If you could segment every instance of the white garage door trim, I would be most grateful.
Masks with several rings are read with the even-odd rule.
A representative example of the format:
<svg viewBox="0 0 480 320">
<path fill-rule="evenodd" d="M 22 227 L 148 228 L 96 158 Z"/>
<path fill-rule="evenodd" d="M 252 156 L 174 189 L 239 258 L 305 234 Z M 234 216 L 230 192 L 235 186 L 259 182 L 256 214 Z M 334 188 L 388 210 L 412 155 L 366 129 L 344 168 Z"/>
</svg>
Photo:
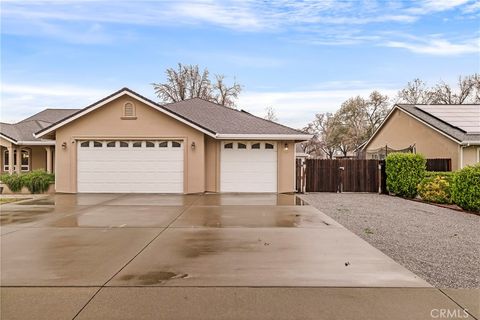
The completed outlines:
<svg viewBox="0 0 480 320">
<path fill-rule="evenodd" d="M 126 140 L 86 140 L 77 142 L 77 192 L 94 193 L 183 193 L 184 171 L 184 141 L 160 140 L 136 140 L 132 141 Z"/>
<path fill-rule="evenodd" d="M 221 143 L 220 162 L 220 188 L 221 192 L 228 192 L 277 193 L 277 143 L 273 141 L 225 141 Z"/>
</svg>

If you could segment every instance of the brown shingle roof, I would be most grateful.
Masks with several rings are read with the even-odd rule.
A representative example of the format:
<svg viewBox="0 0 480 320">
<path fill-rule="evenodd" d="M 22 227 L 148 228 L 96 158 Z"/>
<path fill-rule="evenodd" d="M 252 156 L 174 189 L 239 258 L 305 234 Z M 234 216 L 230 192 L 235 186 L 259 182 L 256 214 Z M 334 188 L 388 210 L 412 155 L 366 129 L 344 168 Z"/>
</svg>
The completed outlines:
<svg viewBox="0 0 480 320">
<path fill-rule="evenodd" d="M 65 118 L 78 111 L 78 109 L 52 109 L 48 108 L 32 116 L 14 124 L 0 123 L 0 133 L 12 140 L 19 141 L 39 141 L 42 139 L 37 139 L 32 135 L 36 132 L 44 128 L 49 126 L 53 123 Z"/>
<path fill-rule="evenodd" d="M 274 122 L 263 119 L 244 111 L 239 111 L 198 98 L 191 99 L 164 105 L 163 108 L 185 119 L 189 120 L 202 127 L 216 134 L 277 134 L 296 135 L 305 133 Z"/>
</svg>

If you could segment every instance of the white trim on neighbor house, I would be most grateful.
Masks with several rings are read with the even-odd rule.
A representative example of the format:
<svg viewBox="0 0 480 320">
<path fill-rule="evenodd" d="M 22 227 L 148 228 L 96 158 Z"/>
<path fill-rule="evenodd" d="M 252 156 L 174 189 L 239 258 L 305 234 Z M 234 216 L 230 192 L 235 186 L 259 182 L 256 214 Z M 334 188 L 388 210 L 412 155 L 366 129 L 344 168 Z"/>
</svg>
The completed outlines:
<svg viewBox="0 0 480 320">
<path fill-rule="evenodd" d="M 34 145 L 41 146 L 55 146 L 55 141 L 53 140 L 49 140 L 51 141 L 17 141 L 16 144 L 19 145 L 29 145 L 36 146 Z"/>
<path fill-rule="evenodd" d="M 370 138 L 365 144 L 361 150 L 365 150 L 371 141 L 380 131 L 384 124 L 388 122 L 389 119 L 396 109 L 408 115 L 437 132 L 448 138 L 453 141 L 459 144 L 463 143 L 462 142 L 450 136 L 424 121 L 403 109 L 395 105 L 389 113 L 381 124 L 375 131 Z"/>
<path fill-rule="evenodd" d="M 303 141 L 311 139 L 314 135 L 304 134 L 291 135 L 283 134 L 217 134 L 215 138 L 222 140 L 227 140 L 231 139 L 235 140 L 237 139 L 252 140 L 301 140 Z"/>
<path fill-rule="evenodd" d="M 189 126 L 210 136 L 215 138 L 216 135 L 176 115 L 171 113 L 160 107 L 127 90 L 122 90 L 117 94 L 90 107 L 83 110 L 77 114 L 64 120 L 42 132 L 34 134 L 34 138 L 39 138 L 79 118 L 101 107 L 106 104 L 111 102 L 125 94 L 167 115 Z"/>
<path fill-rule="evenodd" d="M 12 144 L 17 144 L 17 141 L 13 140 L 13 139 L 8 137 L 1 133 L 0 132 L 0 137 L 8 141 L 9 142 L 14 143 Z"/>
</svg>

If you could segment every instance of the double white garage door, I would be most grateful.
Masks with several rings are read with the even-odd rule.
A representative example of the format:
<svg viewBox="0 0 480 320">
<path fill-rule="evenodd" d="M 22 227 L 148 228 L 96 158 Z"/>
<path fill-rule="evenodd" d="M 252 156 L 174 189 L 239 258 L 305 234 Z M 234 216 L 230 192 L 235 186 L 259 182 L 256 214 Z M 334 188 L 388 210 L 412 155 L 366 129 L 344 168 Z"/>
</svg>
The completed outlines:
<svg viewBox="0 0 480 320">
<path fill-rule="evenodd" d="M 183 193 L 184 165 L 184 143 L 180 141 L 153 141 L 79 141 L 77 157 L 77 174 L 78 192 L 107 193 L 125 192 L 148 193 Z"/>
<path fill-rule="evenodd" d="M 184 141 L 168 141 L 156 140 L 134 141 L 78 141 L 77 164 L 77 184 L 78 192 L 105 193 L 115 192 L 136 193 L 184 193 Z M 235 142 L 221 142 L 220 165 L 220 192 L 277 192 L 277 147 L 275 142 Z"/>
</svg>

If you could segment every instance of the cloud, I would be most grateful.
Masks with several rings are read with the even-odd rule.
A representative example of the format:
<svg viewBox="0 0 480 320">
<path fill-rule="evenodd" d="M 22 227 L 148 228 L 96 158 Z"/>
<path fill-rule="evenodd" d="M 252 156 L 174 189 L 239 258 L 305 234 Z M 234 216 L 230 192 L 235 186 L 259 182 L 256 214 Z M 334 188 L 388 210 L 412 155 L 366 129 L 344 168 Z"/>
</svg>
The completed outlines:
<svg viewBox="0 0 480 320">
<path fill-rule="evenodd" d="M 335 112 L 346 99 L 359 95 L 364 96 L 368 96 L 373 90 L 377 90 L 391 97 L 396 95 L 397 89 L 382 87 L 369 86 L 367 83 L 357 82 L 363 86 L 355 88 L 349 88 L 348 83 L 344 84 L 342 89 L 340 83 L 334 83 L 327 85 L 326 89 L 311 90 L 305 91 L 277 91 L 261 92 L 247 91 L 242 94 L 239 99 L 239 107 L 251 113 L 261 117 L 265 116 L 265 107 L 273 107 L 280 123 L 296 128 L 302 128 L 313 119 L 316 113 L 325 112 Z"/>
<path fill-rule="evenodd" d="M 433 38 L 411 42 L 401 41 L 388 41 L 383 44 L 388 47 L 389 47 L 406 49 L 415 53 L 434 55 L 442 56 L 455 55 L 474 53 L 480 53 L 480 38 L 475 38 L 460 42 L 454 43 L 446 39 L 438 38 Z"/>
<path fill-rule="evenodd" d="M 48 107 L 57 108 L 81 108 L 111 93 L 115 89 L 103 89 L 75 86 L 69 86 L 54 84 L 35 85 L 3 83 L 0 87 L 1 99 L 1 117 L 3 122 L 16 122 L 23 119 Z"/>
</svg>

